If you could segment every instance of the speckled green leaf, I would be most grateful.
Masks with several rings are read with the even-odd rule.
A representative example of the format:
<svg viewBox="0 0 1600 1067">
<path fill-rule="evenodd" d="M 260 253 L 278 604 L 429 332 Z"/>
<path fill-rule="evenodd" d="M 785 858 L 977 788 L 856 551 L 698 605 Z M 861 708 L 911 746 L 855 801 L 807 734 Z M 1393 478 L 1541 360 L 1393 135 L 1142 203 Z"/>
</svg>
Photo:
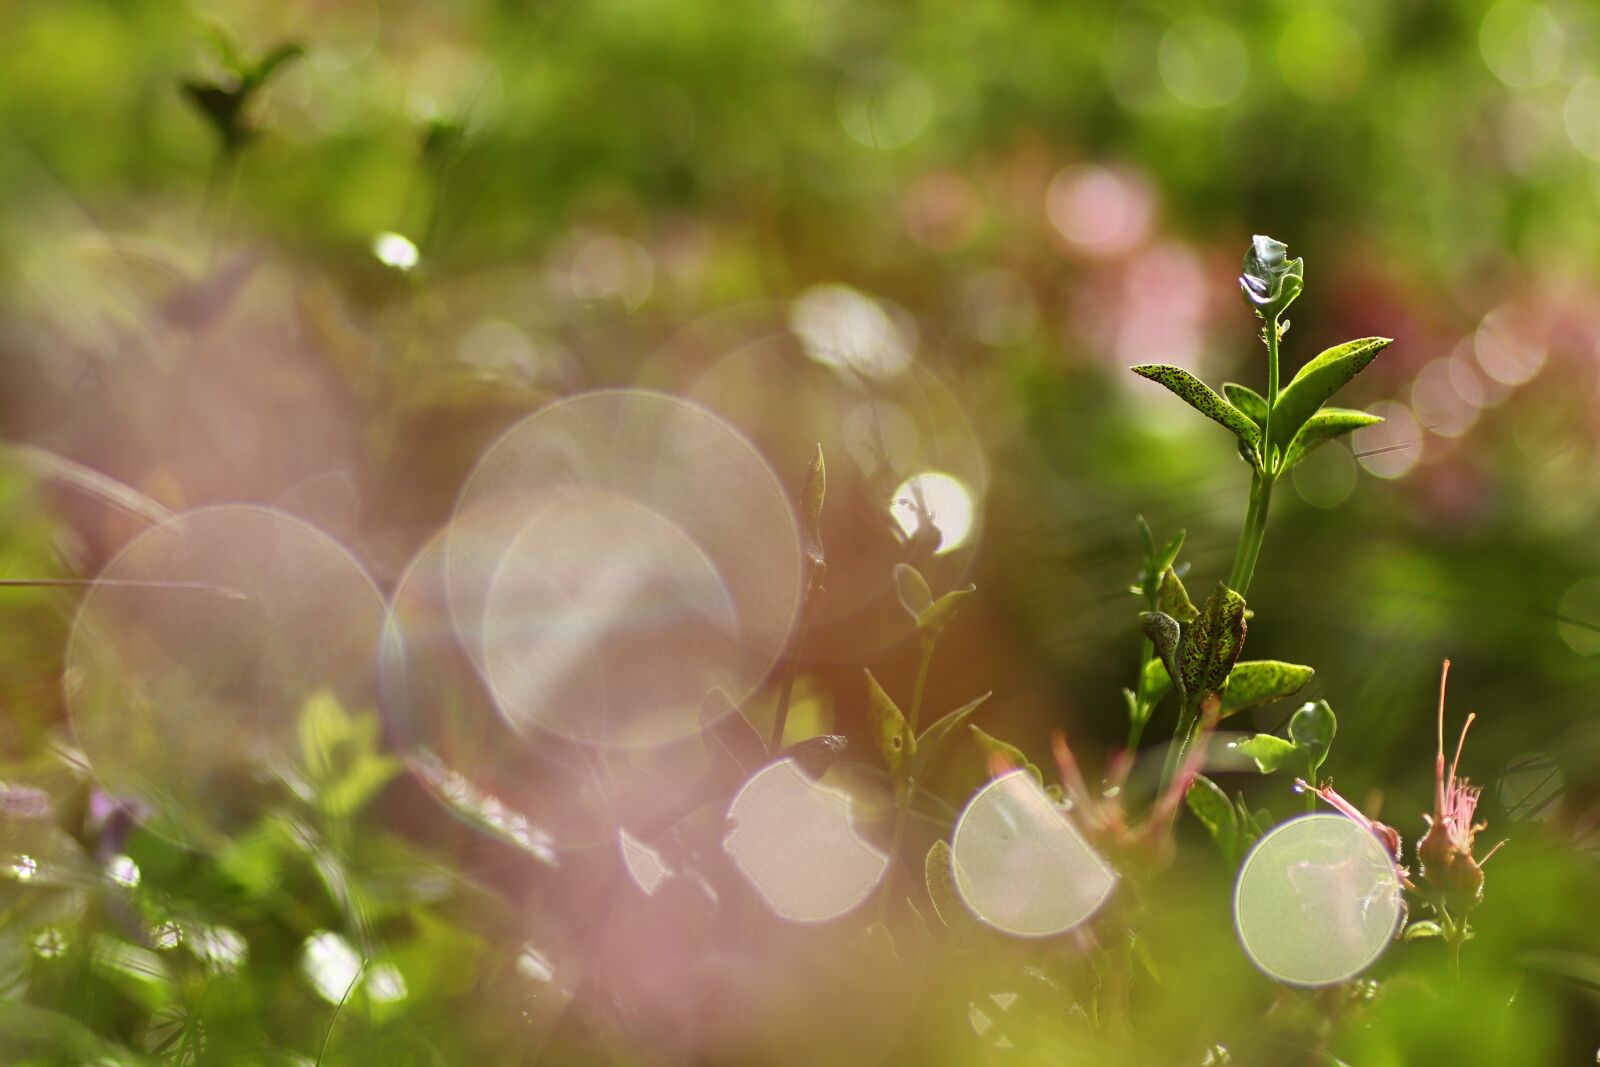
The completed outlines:
<svg viewBox="0 0 1600 1067">
<path fill-rule="evenodd" d="M 1246 634 L 1245 599 L 1220 581 L 1202 607 L 1197 617 L 1186 629 L 1179 655 L 1180 678 L 1183 690 L 1189 700 L 1203 699 L 1207 694 L 1220 692 L 1241 652 Z"/>
<path fill-rule="evenodd" d="M 1259 426 L 1264 426 L 1267 414 L 1267 402 L 1261 395 L 1248 387 L 1230 382 L 1224 384 L 1223 390 L 1225 398 Z"/>
<path fill-rule="evenodd" d="M 1140 617 L 1142 631 L 1151 641 L 1160 660 L 1168 673 L 1169 681 L 1178 689 L 1180 700 L 1186 696 L 1178 663 L 1182 634 L 1180 624 L 1169 615 L 1159 611 L 1142 613 Z"/>
<path fill-rule="evenodd" d="M 1180 368 L 1168 365 L 1140 365 L 1130 368 L 1137 374 L 1164 386 L 1202 414 L 1230 430 L 1239 438 L 1252 446 L 1259 445 L 1262 430 L 1250 417 L 1212 390 L 1192 374 Z"/>
<path fill-rule="evenodd" d="M 1182 624 L 1193 622 L 1198 613 L 1181 580 L 1174 570 L 1169 566 L 1163 576 L 1158 596 L 1158 609 Z"/>
<path fill-rule="evenodd" d="M 1378 337 L 1370 337 L 1350 341 L 1325 351 L 1306 364 L 1277 397 L 1277 404 L 1272 413 L 1272 443 L 1280 448 L 1286 448 L 1303 426 L 1334 393 L 1368 365 L 1393 339 Z"/>
<path fill-rule="evenodd" d="M 1312 667 L 1271 660 L 1238 662 L 1230 672 L 1220 711 L 1221 716 L 1225 717 L 1258 705 L 1290 696 L 1302 688 L 1315 675 Z"/>
</svg>

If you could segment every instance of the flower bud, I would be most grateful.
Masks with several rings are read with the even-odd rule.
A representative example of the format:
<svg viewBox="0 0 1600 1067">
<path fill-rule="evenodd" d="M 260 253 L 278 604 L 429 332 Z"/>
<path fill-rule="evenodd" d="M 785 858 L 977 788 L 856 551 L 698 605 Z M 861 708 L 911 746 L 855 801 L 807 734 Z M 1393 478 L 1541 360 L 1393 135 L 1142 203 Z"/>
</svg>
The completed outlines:
<svg viewBox="0 0 1600 1067">
<path fill-rule="evenodd" d="M 1269 320 L 1278 316 L 1297 298 L 1303 288 L 1304 270 L 1303 259 L 1287 259 L 1287 244 L 1263 235 L 1255 235 L 1244 259 L 1240 285 L 1246 298 L 1263 318 Z"/>
</svg>

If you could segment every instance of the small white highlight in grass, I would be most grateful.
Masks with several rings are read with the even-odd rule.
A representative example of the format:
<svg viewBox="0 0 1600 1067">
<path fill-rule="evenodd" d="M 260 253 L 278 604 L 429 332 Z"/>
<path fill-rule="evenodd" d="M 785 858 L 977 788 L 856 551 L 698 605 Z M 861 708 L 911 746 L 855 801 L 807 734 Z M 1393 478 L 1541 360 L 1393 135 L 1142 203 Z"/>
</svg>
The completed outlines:
<svg viewBox="0 0 1600 1067">
<path fill-rule="evenodd" d="M 1377 960 L 1393 939 L 1403 915 L 1402 891 L 1394 861 L 1376 835 L 1344 815 L 1319 814 L 1300 817 L 1278 826 L 1261 839 L 1244 860 L 1234 892 L 1235 925 L 1245 954 L 1267 975 L 1285 983 L 1303 986 L 1333 985 L 1356 976 Z"/>
<path fill-rule="evenodd" d="M 420 253 L 418 247 L 408 238 L 396 232 L 382 232 L 375 237 L 372 246 L 373 254 L 385 265 L 403 271 L 409 271 L 416 267 L 420 260 Z"/>
<path fill-rule="evenodd" d="M 344 1000 L 361 971 L 361 958 L 341 935 L 325 930 L 312 935 L 303 945 L 301 956 L 301 968 L 320 996 L 331 1004 L 338 1004 Z"/>
<path fill-rule="evenodd" d="M 107 864 L 107 877 L 116 885 L 129 889 L 137 887 L 141 881 L 141 871 L 136 862 L 130 857 L 126 855 L 115 855 Z"/>
<path fill-rule="evenodd" d="M 951 846 L 956 888 L 965 904 L 980 921 L 1005 933 L 1025 937 L 1048 937 L 1066 932 L 1089 918 L 1110 896 L 1118 877 L 1027 771 L 1017 770 L 996 779 L 974 796 L 956 824 Z"/>
</svg>

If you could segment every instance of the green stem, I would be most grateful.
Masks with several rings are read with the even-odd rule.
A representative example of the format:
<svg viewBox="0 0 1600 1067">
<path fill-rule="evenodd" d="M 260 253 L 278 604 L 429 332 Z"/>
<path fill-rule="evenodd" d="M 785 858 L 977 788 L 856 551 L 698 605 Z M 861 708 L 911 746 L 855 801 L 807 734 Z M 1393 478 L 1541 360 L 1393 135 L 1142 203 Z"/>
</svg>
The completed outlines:
<svg viewBox="0 0 1600 1067">
<path fill-rule="evenodd" d="M 786 663 L 774 721 L 768 744 L 768 754 L 774 758 L 781 749 L 791 703 L 800 654 L 808 634 L 814 607 L 821 595 L 821 584 L 818 580 L 816 564 L 812 564 L 808 569 L 806 588 L 794 639 Z"/>
<path fill-rule="evenodd" d="M 1460 976 L 1461 949 L 1465 939 L 1465 921 L 1457 921 L 1446 913 L 1442 913 L 1442 924 L 1447 946 L 1449 968 L 1452 979 L 1459 982 Z"/>
<path fill-rule="evenodd" d="M 1279 395 L 1279 320 L 1275 315 L 1267 322 L 1264 332 L 1268 354 L 1267 411 L 1263 426 L 1259 468 L 1253 474 L 1248 508 L 1228 585 L 1242 596 L 1247 594 L 1264 539 L 1272 488 L 1279 471 L 1273 441 L 1273 416 Z"/>
<path fill-rule="evenodd" d="M 886 919 L 893 885 L 893 877 L 903 847 L 911 806 L 918 784 L 910 769 L 911 752 L 906 752 L 907 768 L 905 777 L 896 787 L 896 814 L 884 879 L 877 906 L 876 918 L 880 923 Z M 935 642 L 933 637 L 925 635 L 922 639 L 922 652 L 908 718 L 908 729 L 912 738 L 916 737 L 921 708 Z"/>
<path fill-rule="evenodd" d="M 1142 639 L 1138 673 L 1136 677 L 1134 689 L 1134 714 L 1130 724 L 1127 746 L 1128 752 L 1136 751 L 1140 742 L 1143 730 L 1153 709 L 1146 707 L 1143 697 L 1143 679 L 1154 654 L 1154 646 L 1149 638 Z"/>
</svg>

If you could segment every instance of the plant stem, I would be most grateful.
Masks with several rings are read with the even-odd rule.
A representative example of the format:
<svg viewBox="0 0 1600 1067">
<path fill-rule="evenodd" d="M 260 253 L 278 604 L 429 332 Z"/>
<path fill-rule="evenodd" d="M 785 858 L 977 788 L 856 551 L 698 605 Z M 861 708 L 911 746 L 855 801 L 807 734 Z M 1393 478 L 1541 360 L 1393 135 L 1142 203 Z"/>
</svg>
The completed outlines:
<svg viewBox="0 0 1600 1067">
<path fill-rule="evenodd" d="M 896 784 L 896 814 L 884 879 L 877 906 L 876 920 L 881 922 L 886 919 L 893 883 L 893 877 L 903 846 L 911 806 L 918 784 L 908 765 L 912 754 L 906 752 L 907 768 L 904 779 Z M 933 637 L 924 635 L 922 639 L 922 652 L 908 718 L 909 733 L 915 738 L 935 641 Z"/>
<path fill-rule="evenodd" d="M 773 725 L 768 744 L 768 756 L 775 757 L 781 749 L 791 703 L 800 654 L 807 638 L 814 607 L 821 594 L 816 565 L 812 564 L 808 569 L 805 594 L 802 603 L 793 643 L 788 654 Z"/>
<path fill-rule="evenodd" d="M 1446 913 L 1442 915 L 1442 926 L 1446 940 L 1450 974 L 1453 980 L 1459 982 L 1460 978 L 1460 969 L 1461 949 L 1465 939 L 1465 920 L 1457 921 Z"/>
<path fill-rule="evenodd" d="M 1278 473 L 1277 458 L 1272 439 L 1272 418 L 1279 396 L 1279 322 L 1276 314 L 1266 325 L 1264 332 L 1268 355 L 1267 410 L 1262 431 L 1260 466 L 1253 474 L 1248 507 L 1228 585 L 1242 596 L 1247 594 L 1264 539 L 1272 488 Z"/>
<path fill-rule="evenodd" d="M 1136 751 L 1140 742 L 1143 730 L 1153 709 L 1145 707 L 1143 696 L 1143 679 L 1154 654 L 1154 647 L 1150 638 L 1142 638 L 1139 668 L 1134 687 L 1134 715 L 1130 723 L 1128 742 L 1126 748 L 1131 752 Z"/>
</svg>

